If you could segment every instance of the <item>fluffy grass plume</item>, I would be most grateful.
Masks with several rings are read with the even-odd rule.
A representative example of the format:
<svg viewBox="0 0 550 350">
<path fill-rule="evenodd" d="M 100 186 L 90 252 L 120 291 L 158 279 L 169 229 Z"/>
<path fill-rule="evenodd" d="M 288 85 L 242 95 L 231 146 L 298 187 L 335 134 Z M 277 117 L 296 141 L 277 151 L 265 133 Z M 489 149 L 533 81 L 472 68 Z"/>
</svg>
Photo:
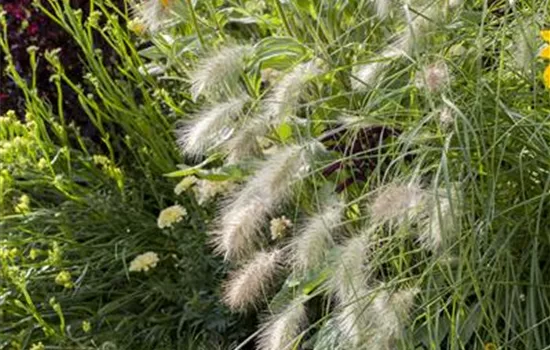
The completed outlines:
<svg viewBox="0 0 550 350">
<path fill-rule="evenodd" d="M 432 2 L 424 8 L 417 9 L 418 14 L 411 14 L 407 4 L 405 7 L 405 12 L 407 20 L 407 27 L 397 34 L 396 39 L 378 54 L 378 58 L 374 61 L 360 66 L 355 69 L 355 79 L 352 79 L 352 88 L 356 90 L 361 90 L 373 87 L 384 72 L 388 70 L 392 62 L 397 59 L 410 56 L 417 45 L 426 35 L 432 23 L 437 23 L 439 17 L 443 15 L 446 3 L 441 1 Z M 447 6 L 451 8 L 458 6 L 454 3 Z"/>
<path fill-rule="evenodd" d="M 281 313 L 274 315 L 263 325 L 263 329 L 259 335 L 258 346 L 258 350 L 283 350 L 292 349 L 305 324 L 307 323 L 307 319 L 306 308 L 302 302 L 294 301 L 285 309 Z"/>
<path fill-rule="evenodd" d="M 190 122 L 183 125 L 177 130 L 178 139 L 178 143 L 183 153 L 191 157 L 196 159 L 201 157 L 210 149 L 221 144 L 229 138 L 233 132 L 238 118 L 242 112 L 245 105 L 250 99 L 248 95 L 242 95 L 224 102 L 218 103 L 196 114 Z"/>
<path fill-rule="evenodd" d="M 412 308 L 417 289 L 406 289 L 392 293 L 380 288 L 373 289 L 361 288 L 361 294 L 358 294 L 356 299 L 349 303 L 340 305 L 334 319 L 339 329 L 340 336 L 342 341 L 355 349 L 384 350 L 395 348 L 397 342 L 401 336 L 409 318 L 409 314 Z"/>
<path fill-rule="evenodd" d="M 329 281 L 329 288 L 337 299 L 342 304 L 349 304 L 353 302 L 362 291 L 369 285 L 369 281 L 371 270 L 369 263 L 370 253 L 372 242 L 372 235 L 371 228 L 357 236 L 348 239 L 340 249 L 339 253 L 332 263 L 332 275 Z"/>
<path fill-rule="evenodd" d="M 246 125 L 228 142 L 227 150 L 229 154 L 229 162 L 234 163 L 250 157 L 259 155 L 260 152 L 257 143 L 257 138 L 263 136 L 273 127 L 278 126 L 285 118 L 294 114 L 298 108 L 300 100 L 307 83 L 314 77 L 322 72 L 318 62 L 314 61 L 310 61 L 296 65 L 291 71 L 286 74 L 278 81 L 262 103 L 260 114 L 248 121 Z"/>
<path fill-rule="evenodd" d="M 419 219 L 424 208 L 426 195 L 424 190 L 418 185 L 413 182 L 406 184 L 400 184 L 396 182 L 383 187 L 379 191 L 370 205 L 370 209 L 371 217 L 373 221 L 381 224 L 387 222 L 396 222 L 400 223 L 404 221 Z"/>
<path fill-rule="evenodd" d="M 298 234 L 293 240 L 291 244 L 293 255 L 293 266 L 299 270 L 304 272 L 318 267 L 326 260 L 329 249 L 334 246 L 333 234 L 340 224 L 342 219 L 342 212 L 345 206 L 334 197 L 326 202 L 319 212 L 308 218 L 299 230 Z"/>
<path fill-rule="evenodd" d="M 452 188 L 450 189 L 436 189 L 432 195 L 427 213 L 420 226 L 419 241 L 424 249 L 434 252 L 440 252 L 451 243 L 451 239 L 455 235 L 452 233 L 457 231 L 455 224 L 460 211 L 460 204 L 458 194 L 456 189 Z"/>
<path fill-rule="evenodd" d="M 386 18 L 389 14 L 391 9 L 391 0 L 373 0 L 374 4 L 373 3 L 376 15 L 381 19 L 382 19 Z"/>
<path fill-rule="evenodd" d="M 402 336 L 405 327 L 410 317 L 410 313 L 413 307 L 415 296 L 418 294 L 419 290 L 415 288 L 408 288 L 392 293 L 383 290 L 377 293 L 372 302 L 368 307 L 368 313 L 371 314 L 372 320 L 369 331 L 370 336 L 367 340 L 367 348 L 375 350 L 383 350 L 395 348 L 397 342 Z"/>
<path fill-rule="evenodd" d="M 229 280 L 224 284 L 223 299 L 224 303 L 233 311 L 244 311 L 258 304 L 271 286 L 279 268 L 282 254 L 280 250 L 276 250 L 269 252 L 261 251 L 256 253 L 253 259 L 248 262 L 238 270 L 231 273 Z"/>
<path fill-rule="evenodd" d="M 175 0 L 145 0 L 134 4 L 134 14 L 135 20 L 144 26 L 149 32 L 154 33 L 159 31 L 165 27 L 171 16 L 172 11 L 175 4 Z"/>
<path fill-rule="evenodd" d="M 282 79 L 278 81 L 266 98 L 263 107 L 263 117 L 271 121 L 278 120 L 294 113 L 298 105 L 304 89 L 307 82 L 317 75 L 321 73 L 320 63 L 316 61 L 310 61 L 296 65 L 291 71 L 284 75 Z"/>
<path fill-rule="evenodd" d="M 293 185 L 307 174 L 313 159 L 324 147 L 315 141 L 306 144 L 286 146 L 263 162 L 258 170 L 234 196 L 227 201 L 222 209 L 217 228 L 214 232 L 214 242 L 218 252 L 224 255 L 227 260 L 240 259 L 254 251 L 255 243 L 262 238 L 261 226 L 276 207 L 284 203 L 292 192 Z"/>
<path fill-rule="evenodd" d="M 201 59 L 194 71 L 190 73 L 191 86 L 190 90 L 193 100 L 197 100 L 200 95 L 214 93 L 218 94 L 222 91 L 230 91 L 232 95 L 241 90 L 237 88 L 238 77 L 244 68 L 244 59 L 251 50 L 251 46 L 241 45 L 232 45 L 223 47 L 217 51 L 213 52 Z"/>
</svg>

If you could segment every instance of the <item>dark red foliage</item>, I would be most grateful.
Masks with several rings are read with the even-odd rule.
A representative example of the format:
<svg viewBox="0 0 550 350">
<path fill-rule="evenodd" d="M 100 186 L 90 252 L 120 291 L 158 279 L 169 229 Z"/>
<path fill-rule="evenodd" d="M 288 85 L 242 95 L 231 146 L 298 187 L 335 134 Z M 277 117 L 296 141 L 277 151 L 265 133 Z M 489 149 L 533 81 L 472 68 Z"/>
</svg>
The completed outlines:
<svg viewBox="0 0 550 350">
<path fill-rule="evenodd" d="M 37 53 L 38 66 L 37 73 L 37 89 L 40 97 L 51 102 L 53 112 L 57 114 L 57 91 L 54 83 L 50 82 L 50 76 L 54 73 L 43 56 L 47 50 L 60 49 L 59 57 L 64 69 L 65 74 L 75 83 L 82 83 L 85 66 L 80 56 L 81 52 L 72 38 L 67 32 L 38 9 L 32 5 L 33 0 L 0 0 L 0 4 L 6 13 L 9 44 L 15 67 L 18 72 L 25 80 L 30 81 L 32 76 L 29 61 L 28 46 L 34 46 L 38 48 Z M 0 61 L 2 65 L 2 71 L 0 75 L 0 115 L 11 109 L 16 111 L 19 116 L 23 116 L 25 112 L 25 100 L 24 96 L 4 70 L 5 64 L 4 52 L 0 52 Z M 69 87 L 63 84 L 62 89 L 64 101 L 63 106 L 66 120 L 75 122 L 82 127 L 84 133 L 93 134 L 91 126 L 77 101 L 77 96 Z M 89 0 L 71 0 L 71 7 L 82 9 L 84 18 L 86 17 L 89 7 Z M 103 51 L 104 57 L 108 57 L 110 62 L 114 62 L 112 50 L 97 39 L 98 47 Z M 47 0 L 41 3 L 46 4 Z"/>
<path fill-rule="evenodd" d="M 323 175 L 327 177 L 344 169 L 348 169 L 352 172 L 349 177 L 338 183 L 336 191 L 341 192 L 351 184 L 359 182 L 365 182 L 370 173 L 377 167 L 376 159 L 378 154 L 381 150 L 384 140 L 392 136 L 397 137 L 401 132 L 398 130 L 384 126 L 369 126 L 361 129 L 352 135 L 349 142 L 344 141 L 349 130 L 343 129 L 337 133 L 333 133 L 321 140 L 329 150 L 339 152 L 344 160 L 336 162 L 330 165 L 323 170 Z"/>
</svg>

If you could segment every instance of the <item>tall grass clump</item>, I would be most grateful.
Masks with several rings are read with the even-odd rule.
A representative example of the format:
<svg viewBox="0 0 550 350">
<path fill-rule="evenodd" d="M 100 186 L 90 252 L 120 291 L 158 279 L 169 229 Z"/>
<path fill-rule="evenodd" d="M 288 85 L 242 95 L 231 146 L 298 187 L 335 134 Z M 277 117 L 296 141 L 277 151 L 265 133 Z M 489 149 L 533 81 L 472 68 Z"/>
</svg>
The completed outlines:
<svg viewBox="0 0 550 350">
<path fill-rule="evenodd" d="M 214 246 L 233 270 L 227 283 L 225 302 L 235 311 L 258 314 L 265 321 L 251 337 L 261 349 L 302 348 L 306 349 L 473 348 L 545 348 L 550 346 L 548 311 L 550 291 L 543 280 L 549 269 L 546 220 L 547 159 L 548 137 L 544 125 L 549 114 L 550 97 L 545 89 L 544 68 L 537 55 L 544 59 L 549 3 L 485 1 L 425 1 L 400 3 L 395 1 L 275 2 L 256 5 L 196 6 L 188 9 L 196 35 L 196 64 L 181 60 L 173 74 L 182 71 L 198 110 L 223 110 L 244 92 L 251 102 L 230 120 L 221 112 L 212 130 L 228 127 L 216 147 L 203 147 L 201 137 L 191 145 L 184 132 L 183 147 L 194 165 L 172 174 L 213 178 L 220 173 L 224 181 L 236 182 L 236 189 L 223 200 L 210 230 Z M 196 82 L 211 58 L 212 67 L 218 66 L 218 53 L 229 47 L 250 48 L 237 61 L 228 55 L 231 72 L 211 79 L 219 94 L 197 99 Z M 291 160 L 289 150 L 316 143 L 321 151 L 310 157 Z M 275 264 L 264 255 L 275 252 L 286 257 Z M 272 234 L 274 224 L 285 222 L 283 233 Z M 158 41 L 156 46 L 168 55 L 169 47 Z M 518 60 L 516 48 L 522 46 L 524 61 Z"/>
</svg>

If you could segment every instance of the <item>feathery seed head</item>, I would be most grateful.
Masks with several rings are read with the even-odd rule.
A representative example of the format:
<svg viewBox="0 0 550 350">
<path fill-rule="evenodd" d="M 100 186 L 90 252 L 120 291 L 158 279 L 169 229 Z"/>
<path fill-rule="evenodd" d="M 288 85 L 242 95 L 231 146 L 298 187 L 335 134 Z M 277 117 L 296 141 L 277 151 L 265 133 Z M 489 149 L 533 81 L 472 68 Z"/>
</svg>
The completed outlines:
<svg viewBox="0 0 550 350">
<path fill-rule="evenodd" d="M 261 149 L 257 138 L 265 135 L 269 130 L 269 124 L 265 122 L 262 118 L 256 118 L 249 121 L 239 130 L 235 134 L 225 145 L 225 149 L 228 155 L 226 162 L 229 164 L 235 164 L 247 159 L 255 158 L 261 155 Z"/>
<path fill-rule="evenodd" d="M 330 199 L 319 212 L 308 218 L 291 244 L 293 252 L 293 266 L 303 272 L 319 267 L 325 262 L 328 252 L 334 245 L 333 235 L 341 223 L 344 205 L 336 199 Z"/>
<path fill-rule="evenodd" d="M 415 85 L 421 89 L 425 89 L 431 93 L 439 92 L 449 85 L 450 81 L 450 76 L 447 64 L 443 61 L 438 61 L 427 66 L 422 69 L 417 75 L 415 79 Z"/>
<path fill-rule="evenodd" d="M 219 227 L 213 233 L 213 241 L 217 253 L 224 255 L 225 260 L 240 260 L 251 255 L 262 236 L 260 229 L 263 221 L 268 216 L 268 209 L 262 201 L 256 198 L 244 198 L 231 203 L 223 210 L 217 226 Z"/>
<path fill-rule="evenodd" d="M 183 153 L 197 159 L 203 156 L 208 151 L 228 140 L 237 124 L 237 119 L 242 112 L 245 105 L 250 99 L 248 95 L 244 94 L 225 102 L 217 104 L 196 114 L 191 122 L 178 129 L 178 143 Z"/>
<path fill-rule="evenodd" d="M 344 343 L 348 346 L 352 346 L 353 348 L 370 349 L 365 346 L 369 338 L 372 337 L 372 326 L 377 315 L 373 313 L 372 302 L 372 291 L 364 285 L 356 288 L 353 298 L 349 298 L 345 300 L 340 300 L 337 309 L 334 319 L 339 330 L 340 335 Z"/>
<path fill-rule="evenodd" d="M 371 215 L 372 219 L 379 223 L 390 222 L 395 220 L 399 223 L 408 220 L 412 220 L 419 217 L 424 208 L 425 196 L 425 192 L 417 185 L 413 183 L 405 185 L 394 183 L 387 186 L 380 191 L 374 199 L 370 207 Z"/>
<path fill-rule="evenodd" d="M 254 250 L 254 246 L 261 236 L 260 227 L 267 217 L 275 208 L 285 202 L 292 191 L 293 185 L 304 177 L 309 170 L 309 165 L 314 158 L 323 148 L 317 141 L 301 145 L 294 145 L 283 148 L 263 162 L 260 168 L 228 203 L 222 211 L 214 241 L 219 252 L 225 255 L 226 259 L 242 258 Z"/>
<path fill-rule="evenodd" d="M 359 298 L 347 304 L 341 304 L 336 319 L 342 334 L 346 340 L 356 347 L 367 349 L 383 350 L 394 348 L 395 342 L 400 337 L 412 307 L 415 297 L 418 292 L 418 289 L 407 289 L 393 293 L 393 294 L 384 289 L 380 290 L 361 288 L 362 293 Z"/>
<path fill-rule="evenodd" d="M 263 102 L 260 115 L 248 121 L 246 126 L 237 132 L 237 134 L 227 143 L 228 161 L 231 165 L 245 159 L 261 154 L 258 144 L 258 138 L 265 136 L 271 128 L 279 125 L 285 118 L 291 116 L 296 110 L 299 104 L 300 98 L 307 83 L 314 77 L 322 72 L 320 64 L 315 60 L 299 64 L 291 71 L 285 75 L 276 83 L 271 91 Z"/>
<path fill-rule="evenodd" d="M 380 19 L 384 19 L 385 18 L 389 15 L 391 3 L 391 0 L 373 0 L 374 2 L 375 10 L 376 14 Z"/>
<path fill-rule="evenodd" d="M 447 106 L 445 106 L 438 111 L 439 117 L 439 123 L 442 129 L 446 130 L 447 129 L 448 129 L 454 124 L 455 120 L 453 114 L 453 112 L 451 108 Z"/>
<path fill-rule="evenodd" d="M 235 311 L 244 311 L 253 306 L 257 305 L 272 285 L 280 264 L 282 253 L 279 249 L 269 252 L 263 251 L 256 253 L 255 257 L 238 270 L 233 272 L 224 287 L 224 295 L 223 300 L 225 304 Z"/>
<path fill-rule="evenodd" d="M 294 69 L 285 75 L 280 81 L 276 83 L 273 89 L 266 99 L 264 107 L 263 117 L 269 122 L 278 123 L 284 118 L 294 113 L 297 107 L 306 83 L 314 77 L 322 72 L 318 62 L 314 61 L 309 61 L 297 65 Z"/>
<path fill-rule="evenodd" d="M 171 18 L 174 2 L 173 0 L 143 0 L 135 5 L 134 20 L 136 24 L 142 25 L 149 31 L 153 33 L 157 32 L 163 28 Z M 135 34 L 140 34 L 143 30 L 140 28 L 135 28 L 140 32 Z"/>
<path fill-rule="evenodd" d="M 250 46 L 240 45 L 233 45 L 221 48 L 210 56 L 204 58 L 198 63 L 195 71 L 190 73 L 191 86 L 190 90 L 194 101 L 201 95 L 213 93 L 219 94 L 221 90 L 227 92 L 229 96 L 234 96 L 236 91 L 241 92 L 238 86 L 238 78 L 244 68 L 244 59 L 252 50 Z"/>
<path fill-rule="evenodd" d="M 436 5 L 429 6 L 423 11 L 419 11 L 420 15 L 410 16 L 410 12 L 406 4 L 405 9 L 406 14 L 409 14 L 408 19 L 408 27 L 399 33 L 396 40 L 378 54 L 378 59 L 373 62 L 361 65 L 354 69 L 356 79 L 352 79 L 352 88 L 355 90 L 362 90 L 373 87 L 381 77 L 384 71 L 388 69 L 393 61 L 400 58 L 410 56 L 417 44 L 418 40 L 423 38 L 427 29 L 440 10 Z"/>
<path fill-rule="evenodd" d="M 372 235 L 370 231 L 365 231 L 358 236 L 348 239 L 344 246 L 341 247 L 339 253 L 333 262 L 332 275 L 328 282 L 331 289 L 339 302 L 343 304 L 349 304 L 364 292 L 368 285 L 371 271 L 369 264 L 369 258 L 371 253 Z"/>
<path fill-rule="evenodd" d="M 457 189 L 453 188 L 449 192 L 445 189 L 436 190 L 432 198 L 429 198 L 429 206 L 428 215 L 423 220 L 420 227 L 419 241 L 424 248 L 433 252 L 439 252 L 449 243 L 453 235 L 455 218 L 458 214 L 459 210 L 459 201 Z"/>
<path fill-rule="evenodd" d="M 416 288 L 406 289 L 391 294 L 385 290 L 378 292 L 370 307 L 371 311 L 376 317 L 371 327 L 371 339 L 369 339 L 369 349 L 384 349 L 393 348 L 396 340 L 400 338 L 406 323 L 409 318 L 409 314 L 413 306 L 415 296 L 420 291 Z"/>
<path fill-rule="evenodd" d="M 266 322 L 265 327 L 259 336 L 258 347 L 259 350 L 288 350 L 292 349 L 299 335 L 307 321 L 306 309 L 302 302 L 298 301 L 294 301 L 284 310 L 280 313 L 273 316 Z"/>
</svg>

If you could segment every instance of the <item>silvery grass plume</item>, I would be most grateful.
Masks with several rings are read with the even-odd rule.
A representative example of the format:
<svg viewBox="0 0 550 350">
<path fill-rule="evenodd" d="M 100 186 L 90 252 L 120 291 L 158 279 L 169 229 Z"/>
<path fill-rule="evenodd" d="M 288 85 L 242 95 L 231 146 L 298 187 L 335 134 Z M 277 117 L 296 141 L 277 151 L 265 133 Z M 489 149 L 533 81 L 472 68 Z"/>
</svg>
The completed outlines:
<svg viewBox="0 0 550 350">
<path fill-rule="evenodd" d="M 275 250 L 270 252 L 260 251 L 248 262 L 236 271 L 232 272 L 223 289 L 223 301 L 232 311 L 244 311 L 258 304 L 263 296 L 267 294 L 279 269 L 282 256 L 281 250 Z"/>
<path fill-rule="evenodd" d="M 233 137 L 228 140 L 225 144 L 225 150 L 228 155 L 226 159 L 227 164 L 235 164 L 247 159 L 251 159 L 260 156 L 262 152 L 258 142 L 258 138 L 268 133 L 270 125 L 267 121 L 261 118 L 255 118 L 246 121 L 242 128 L 235 133 Z"/>
<path fill-rule="evenodd" d="M 256 156 L 260 153 L 257 141 L 257 137 L 263 137 L 271 128 L 280 124 L 285 118 L 290 116 L 295 113 L 306 85 L 310 80 L 322 72 L 319 62 L 314 60 L 299 64 L 286 74 L 278 81 L 262 103 L 260 114 L 246 123 L 245 127 L 240 130 L 228 143 L 227 150 L 229 155 L 228 160 L 229 163 L 235 163 L 252 156 Z"/>
<path fill-rule="evenodd" d="M 355 79 L 352 79 L 352 88 L 355 90 L 362 90 L 373 87 L 384 72 L 388 70 L 392 62 L 400 58 L 411 56 L 418 43 L 424 38 L 433 23 L 437 23 L 438 17 L 442 16 L 444 7 L 440 0 L 422 9 L 419 9 L 415 15 L 411 15 L 407 5 L 405 5 L 405 12 L 407 19 L 407 28 L 397 34 L 397 39 L 378 54 L 378 58 L 374 61 L 355 68 Z M 453 3 L 447 6 L 450 8 L 457 5 Z"/>
<path fill-rule="evenodd" d="M 384 19 L 389 15 L 391 3 L 391 0 L 373 0 L 376 14 L 380 19 Z"/>
<path fill-rule="evenodd" d="M 258 350 L 287 350 L 294 348 L 295 343 L 307 322 L 307 317 L 305 305 L 300 301 L 298 300 L 293 302 L 285 309 L 281 313 L 271 316 L 263 326 L 258 341 Z"/>
<path fill-rule="evenodd" d="M 298 234 L 293 240 L 291 244 L 292 252 L 293 266 L 298 270 L 303 272 L 320 267 L 327 257 L 328 252 L 334 245 L 333 235 L 341 223 L 344 206 L 337 198 L 330 198 L 323 206 L 319 212 L 308 218 L 299 230 Z"/>
<path fill-rule="evenodd" d="M 420 226 L 419 241 L 424 248 L 435 253 L 441 252 L 450 242 L 453 237 L 453 232 L 457 231 L 455 226 L 456 218 L 459 214 L 460 208 L 460 203 L 457 188 L 451 188 L 449 189 L 436 189 L 431 196 L 428 214 Z"/>
<path fill-rule="evenodd" d="M 339 330 L 341 340 L 357 349 L 382 350 L 394 349 L 398 340 L 401 336 L 405 326 L 409 318 L 409 314 L 412 308 L 416 294 L 418 293 L 418 289 L 406 289 L 394 293 L 390 293 L 386 290 L 364 289 L 363 295 L 359 298 L 348 304 L 340 305 L 339 309 L 335 317 Z"/>
<path fill-rule="evenodd" d="M 372 229 L 369 229 L 357 236 L 349 239 L 341 249 L 334 262 L 332 268 L 332 274 L 328 282 L 328 287 L 334 296 L 338 305 L 334 319 L 341 342 L 357 347 L 361 346 L 365 335 L 365 331 L 370 327 L 372 314 L 366 312 L 368 305 L 368 297 L 370 293 L 370 276 L 372 268 L 369 263 L 373 241 Z"/>
<path fill-rule="evenodd" d="M 197 159 L 203 156 L 209 150 L 218 146 L 229 138 L 233 132 L 237 124 L 237 120 L 242 112 L 245 105 L 250 99 L 249 95 L 244 94 L 240 96 L 221 103 L 216 104 L 205 110 L 198 112 L 191 121 L 181 126 L 177 131 L 177 141 L 183 153 L 193 158 Z"/>
<path fill-rule="evenodd" d="M 373 241 L 373 236 L 372 229 L 369 229 L 355 237 L 348 239 L 340 249 L 335 259 L 332 263 L 332 273 L 331 277 L 328 281 L 328 286 L 338 301 L 342 304 L 348 304 L 355 299 L 368 287 L 371 271 L 371 267 L 369 263 Z"/>
<path fill-rule="evenodd" d="M 373 222 L 379 224 L 383 224 L 388 222 L 393 223 L 401 223 L 405 221 L 409 221 L 413 222 L 421 219 L 425 209 L 426 197 L 425 191 L 417 184 L 413 182 L 406 184 L 401 184 L 396 182 L 388 185 L 379 190 L 379 191 L 370 205 L 370 212 Z"/>
<path fill-rule="evenodd" d="M 367 349 L 378 350 L 396 349 L 397 341 L 401 338 L 405 327 L 409 319 L 409 315 L 413 308 L 415 296 L 420 292 L 417 288 L 408 288 L 390 294 L 390 293 L 384 290 L 378 293 L 369 306 L 369 313 L 374 316 L 369 332 L 371 335 L 367 341 Z"/>
<path fill-rule="evenodd" d="M 231 96 L 242 93 L 238 85 L 239 76 L 244 69 L 244 59 L 252 50 L 251 46 L 241 45 L 233 45 L 223 47 L 216 52 L 212 52 L 209 56 L 205 57 L 199 61 L 195 70 L 189 74 L 191 83 L 191 94 L 194 101 L 201 95 L 213 93 L 217 95 L 224 92 L 228 93 L 227 95 Z"/>
<path fill-rule="evenodd" d="M 449 70 L 447 64 L 443 61 L 437 61 L 422 68 L 417 74 L 415 78 L 415 84 L 418 88 L 427 90 L 431 93 L 435 93 L 440 91 L 449 85 L 451 80 Z"/>
<path fill-rule="evenodd" d="M 307 82 L 322 72 L 319 61 L 314 60 L 296 65 L 291 71 L 284 75 L 282 79 L 278 81 L 266 98 L 263 105 L 263 117 L 271 121 L 278 121 L 289 115 L 293 114 L 298 106 L 300 98 Z"/>
<path fill-rule="evenodd" d="M 166 26 L 172 16 L 172 12 L 175 4 L 175 0 L 145 0 L 134 4 L 134 15 L 139 22 L 142 23 L 149 32 L 153 33 L 157 32 Z"/>
<path fill-rule="evenodd" d="M 285 202 L 291 194 L 293 186 L 307 174 L 314 159 L 324 151 L 324 147 L 317 140 L 305 144 L 288 146 L 281 149 L 262 163 L 259 169 L 226 204 L 221 213 L 217 228 L 213 233 L 214 237 L 214 243 L 218 252 L 224 255 L 226 260 L 240 259 L 252 253 L 256 244 L 262 237 L 260 228 L 274 209 Z"/>
</svg>

